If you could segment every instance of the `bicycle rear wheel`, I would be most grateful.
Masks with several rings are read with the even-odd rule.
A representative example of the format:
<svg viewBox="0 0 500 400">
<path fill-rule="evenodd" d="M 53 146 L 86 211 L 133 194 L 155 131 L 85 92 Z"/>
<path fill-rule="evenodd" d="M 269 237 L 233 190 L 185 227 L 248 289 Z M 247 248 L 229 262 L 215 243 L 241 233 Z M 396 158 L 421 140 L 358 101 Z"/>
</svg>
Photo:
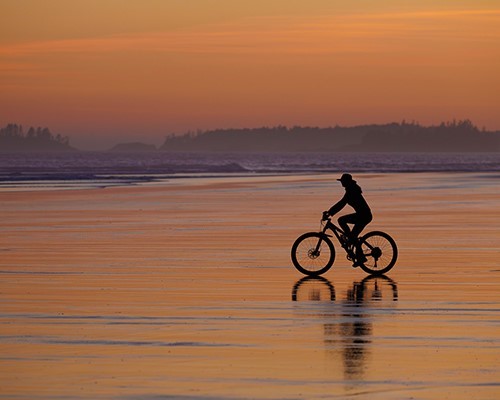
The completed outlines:
<svg viewBox="0 0 500 400">
<path fill-rule="evenodd" d="M 389 235 L 384 232 L 378 231 L 374 231 L 366 234 L 360 240 L 361 248 L 366 259 L 360 266 L 364 271 L 372 275 L 380 275 L 386 273 L 395 265 L 398 254 L 398 250 L 394 239 Z"/>
<path fill-rule="evenodd" d="M 335 259 L 335 250 L 332 242 L 324 234 L 316 232 L 311 232 L 301 235 L 294 243 L 291 250 L 291 258 L 293 263 L 297 270 L 306 275 L 311 276 L 317 276 L 323 274 L 331 268 Z"/>
</svg>

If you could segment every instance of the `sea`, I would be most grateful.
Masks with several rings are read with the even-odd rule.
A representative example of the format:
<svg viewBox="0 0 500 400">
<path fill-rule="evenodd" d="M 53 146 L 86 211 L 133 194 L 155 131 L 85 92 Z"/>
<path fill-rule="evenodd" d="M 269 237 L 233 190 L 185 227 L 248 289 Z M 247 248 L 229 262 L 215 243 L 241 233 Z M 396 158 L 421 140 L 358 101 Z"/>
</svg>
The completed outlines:
<svg viewBox="0 0 500 400">
<path fill-rule="evenodd" d="M 500 153 L 323 153 L 308 152 L 294 153 L 184 153 L 154 152 L 130 153 L 96 152 L 77 152 L 73 153 L 15 154 L 0 153 L 0 191 L 45 189 L 49 188 L 64 189 L 87 187 L 101 187 L 126 185 L 182 178 L 209 178 L 231 176 L 279 175 L 294 174 L 361 173 L 456 172 L 500 172 Z"/>
</svg>

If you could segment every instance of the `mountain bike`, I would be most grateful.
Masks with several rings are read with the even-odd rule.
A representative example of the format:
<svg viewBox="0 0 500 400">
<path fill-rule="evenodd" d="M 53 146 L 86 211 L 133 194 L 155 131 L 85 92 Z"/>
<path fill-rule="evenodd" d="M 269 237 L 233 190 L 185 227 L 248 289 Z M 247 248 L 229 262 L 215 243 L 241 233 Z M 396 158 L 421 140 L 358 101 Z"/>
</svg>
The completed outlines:
<svg viewBox="0 0 500 400">
<path fill-rule="evenodd" d="M 371 275 L 382 275 L 392 269 L 396 262 L 398 254 L 396 243 L 392 237 L 383 231 L 372 231 L 353 241 L 349 240 L 347 234 L 339 227 L 334 224 L 328 215 L 323 214 L 320 225 L 320 231 L 305 233 L 297 238 L 291 249 L 291 259 L 296 269 L 307 276 L 318 276 L 323 274 L 331 268 L 335 260 L 336 252 L 331 239 L 334 235 L 341 246 L 345 251 L 347 259 L 353 263 L 353 267 L 359 266 L 362 270 Z M 331 230 L 333 235 L 326 233 Z"/>
</svg>

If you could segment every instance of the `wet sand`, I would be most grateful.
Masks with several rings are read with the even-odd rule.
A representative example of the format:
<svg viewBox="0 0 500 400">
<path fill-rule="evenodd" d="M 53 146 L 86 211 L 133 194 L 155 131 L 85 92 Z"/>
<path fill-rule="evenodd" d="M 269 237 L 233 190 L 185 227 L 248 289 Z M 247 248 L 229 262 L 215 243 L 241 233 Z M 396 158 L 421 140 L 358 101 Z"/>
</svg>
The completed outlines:
<svg viewBox="0 0 500 400">
<path fill-rule="evenodd" d="M 0 398 L 17 399 L 247 399 L 343 398 L 372 399 L 499 399 L 500 393 L 500 182 L 498 174 L 431 173 L 427 174 L 356 174 L 376 217 L 367 230 L 383 229 L 396 239 L 400 253 L 397 264 L 387 277 L 371 278 L 359 269 L 353 269 L 339 250 L 334 267 L 320 279 L 305 279 L 290 263 L 289 250 L 297 235 L 318 229 L 320 214 L 342 195 L 342 187 L 330 175 L 173 180 L 156 184 L 100 189 L 0 192 L 1 216 L 0 271 Z"/>
</svg>

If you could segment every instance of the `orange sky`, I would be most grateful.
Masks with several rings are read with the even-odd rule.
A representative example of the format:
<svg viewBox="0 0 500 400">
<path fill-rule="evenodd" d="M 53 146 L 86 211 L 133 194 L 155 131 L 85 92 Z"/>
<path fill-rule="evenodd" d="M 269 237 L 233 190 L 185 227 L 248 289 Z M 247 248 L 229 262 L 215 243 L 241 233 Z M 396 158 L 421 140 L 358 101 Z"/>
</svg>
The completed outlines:
<svg viewBox="0 0 500 400">
<path fill-rule="evenodd" d="M 100 148 L 127 139 L 160 144 L 167 133 L 219 127 L 252 127 L 266 125 L 348 125 L 413 120 L 426 124 L 467 117 L 481 127 L 500 130 L 500 0 L 406 0 L 343 0 L 71 0 L 1 0 L 0 9 L 0 127 L 9 122 L 47 126 L 54 132 L 69 135 L 73 144 L 82 148 Z"/>
</svg>

